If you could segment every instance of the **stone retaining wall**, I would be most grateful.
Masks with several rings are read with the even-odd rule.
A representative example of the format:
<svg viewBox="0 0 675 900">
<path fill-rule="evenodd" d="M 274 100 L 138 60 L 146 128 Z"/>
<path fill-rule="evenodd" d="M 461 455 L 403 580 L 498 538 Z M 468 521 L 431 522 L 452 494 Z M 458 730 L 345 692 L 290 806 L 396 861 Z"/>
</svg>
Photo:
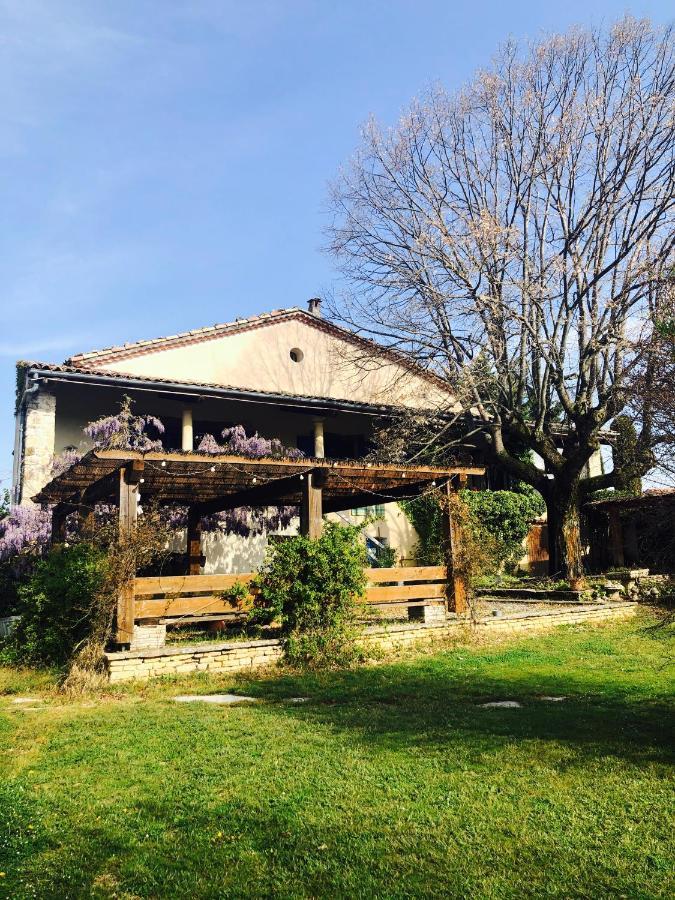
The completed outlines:
<svg viewBox="0 0 675 900">
<path fill-rule="evenodd" d="M 110 682 L 117 682 L 200 671 L 231 672 L 253 669 L 278 663 L 283 653 L 279 640 L 212 642 L 182 646 L 106 653 L 106 661 Z M 410 623 L 366 628 L 365 643 L 384 651 L 394 651 L 420 642 L 467 636 L 473 633 L 499 636 L 529 631 L 545 631 L 560 625 L 595 623 L 632 617 L 638 609 L 637 603 L 590 604 L 574 610 L 521 613 L 476 621 L 454 618 L 436 624 Z"/>
</svg>

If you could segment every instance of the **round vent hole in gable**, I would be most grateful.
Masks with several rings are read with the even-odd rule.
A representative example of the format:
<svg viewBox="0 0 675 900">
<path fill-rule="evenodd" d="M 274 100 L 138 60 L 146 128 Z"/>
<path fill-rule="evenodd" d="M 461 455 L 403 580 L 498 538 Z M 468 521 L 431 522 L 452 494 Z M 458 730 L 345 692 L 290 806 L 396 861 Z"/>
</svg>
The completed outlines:
<svg viewBox="0 0 675 900">
<path fill-rule="evenodd" d="M 302 350 L 298 348 L 292 348 L 290 351 L 290 357 L 292 361 L 298 363 L 302 361 L 304 357 L 304 354 Z"/>
</svg>

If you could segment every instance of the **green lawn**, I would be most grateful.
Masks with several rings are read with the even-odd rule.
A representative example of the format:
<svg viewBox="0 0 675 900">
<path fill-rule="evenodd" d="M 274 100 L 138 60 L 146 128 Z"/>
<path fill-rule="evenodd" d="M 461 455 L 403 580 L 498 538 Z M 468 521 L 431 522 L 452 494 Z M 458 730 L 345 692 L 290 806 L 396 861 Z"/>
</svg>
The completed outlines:
<svg viewBox="0 0 675 900">
<path fill-rule="evenodd" d="M 457 647 L 388 664 L 319 676 L 219 677 L 170 680 L 67 702 L 50 693 L 50 678 L 0 669 L 0 880 L 1 897 L 391 897 L 534 898 L 672 897 L 673 792 L 669 698 L 672 680 L 667 639 L 638 619 L 616 627 L 562 629 L 551 635 L 488 647 Z M 173 703 L 176 693 L 229 690 L 265 698 L 256 705 L 225 707 Z M 44 712 L 12 706 L 11 693 L 47 697 Z M 483 709 L 477 704 L 496 699 L 519 699 L 521 709 Z M 539 695 L 566 695 L 564 702 L 545 702 Z M 310 699 L 304 705 L 288 702 L 299 695 Z"/>
</svg>

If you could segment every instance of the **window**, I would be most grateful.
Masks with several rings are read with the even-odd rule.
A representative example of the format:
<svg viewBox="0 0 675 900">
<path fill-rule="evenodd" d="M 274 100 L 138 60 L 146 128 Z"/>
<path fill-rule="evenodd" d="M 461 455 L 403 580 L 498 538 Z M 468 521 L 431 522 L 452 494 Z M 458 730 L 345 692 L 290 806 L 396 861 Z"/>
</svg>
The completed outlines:
<svg viewBox="0 0 675 900">
<path fill-rule="evenodd" d="M 292 361 L 298 363 L 302 361 L 304 357 L 304 354 L 302 350 L 298 348 L 292 348 L 290 351 L 290 357 Z"/>
<path fill-rule="evenodd" d="M 385 511 L 384 504 L 377 504 L 372 506 L 354 508 L 351 510 L 351 514 L 357 516 L 372 516 L 377 519 L 383 519 L 385 515 Z"/>
</svg>

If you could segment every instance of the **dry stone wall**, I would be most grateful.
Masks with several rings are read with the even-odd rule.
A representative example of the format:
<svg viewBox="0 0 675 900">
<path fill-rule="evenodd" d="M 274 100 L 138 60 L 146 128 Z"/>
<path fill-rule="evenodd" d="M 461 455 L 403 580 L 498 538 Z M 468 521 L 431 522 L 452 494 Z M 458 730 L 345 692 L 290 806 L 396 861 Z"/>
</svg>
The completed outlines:
<svg viewBox="0 0 675 900">
<path fill-rule="evenodd" d="M 110 681 L 117 682 L 202 671 L 217 672 L 230 672 L 247 671 L 276 664 L 282 658 L 282 645 L 276 640 L 212 642 L 180 647 L 170 647 L 106 653 L 106 663 Z M 512 616 L 474 621 L 452 617 L 434 624 L 415 623 L 386 626 L 374 626 L 366 630 L 364 641 L 383 652 L 393 652 L 419 643 L 466 637 L 473 633 L 492 635 L 496 637 L 526 632 L 546 631 L 559 625 L 590 624 L 633 617 L 638 608 L 637 603 L 617 603 L 602 605 L 594 605 L 571 611 L 516 614 Z"/>
</svg>

